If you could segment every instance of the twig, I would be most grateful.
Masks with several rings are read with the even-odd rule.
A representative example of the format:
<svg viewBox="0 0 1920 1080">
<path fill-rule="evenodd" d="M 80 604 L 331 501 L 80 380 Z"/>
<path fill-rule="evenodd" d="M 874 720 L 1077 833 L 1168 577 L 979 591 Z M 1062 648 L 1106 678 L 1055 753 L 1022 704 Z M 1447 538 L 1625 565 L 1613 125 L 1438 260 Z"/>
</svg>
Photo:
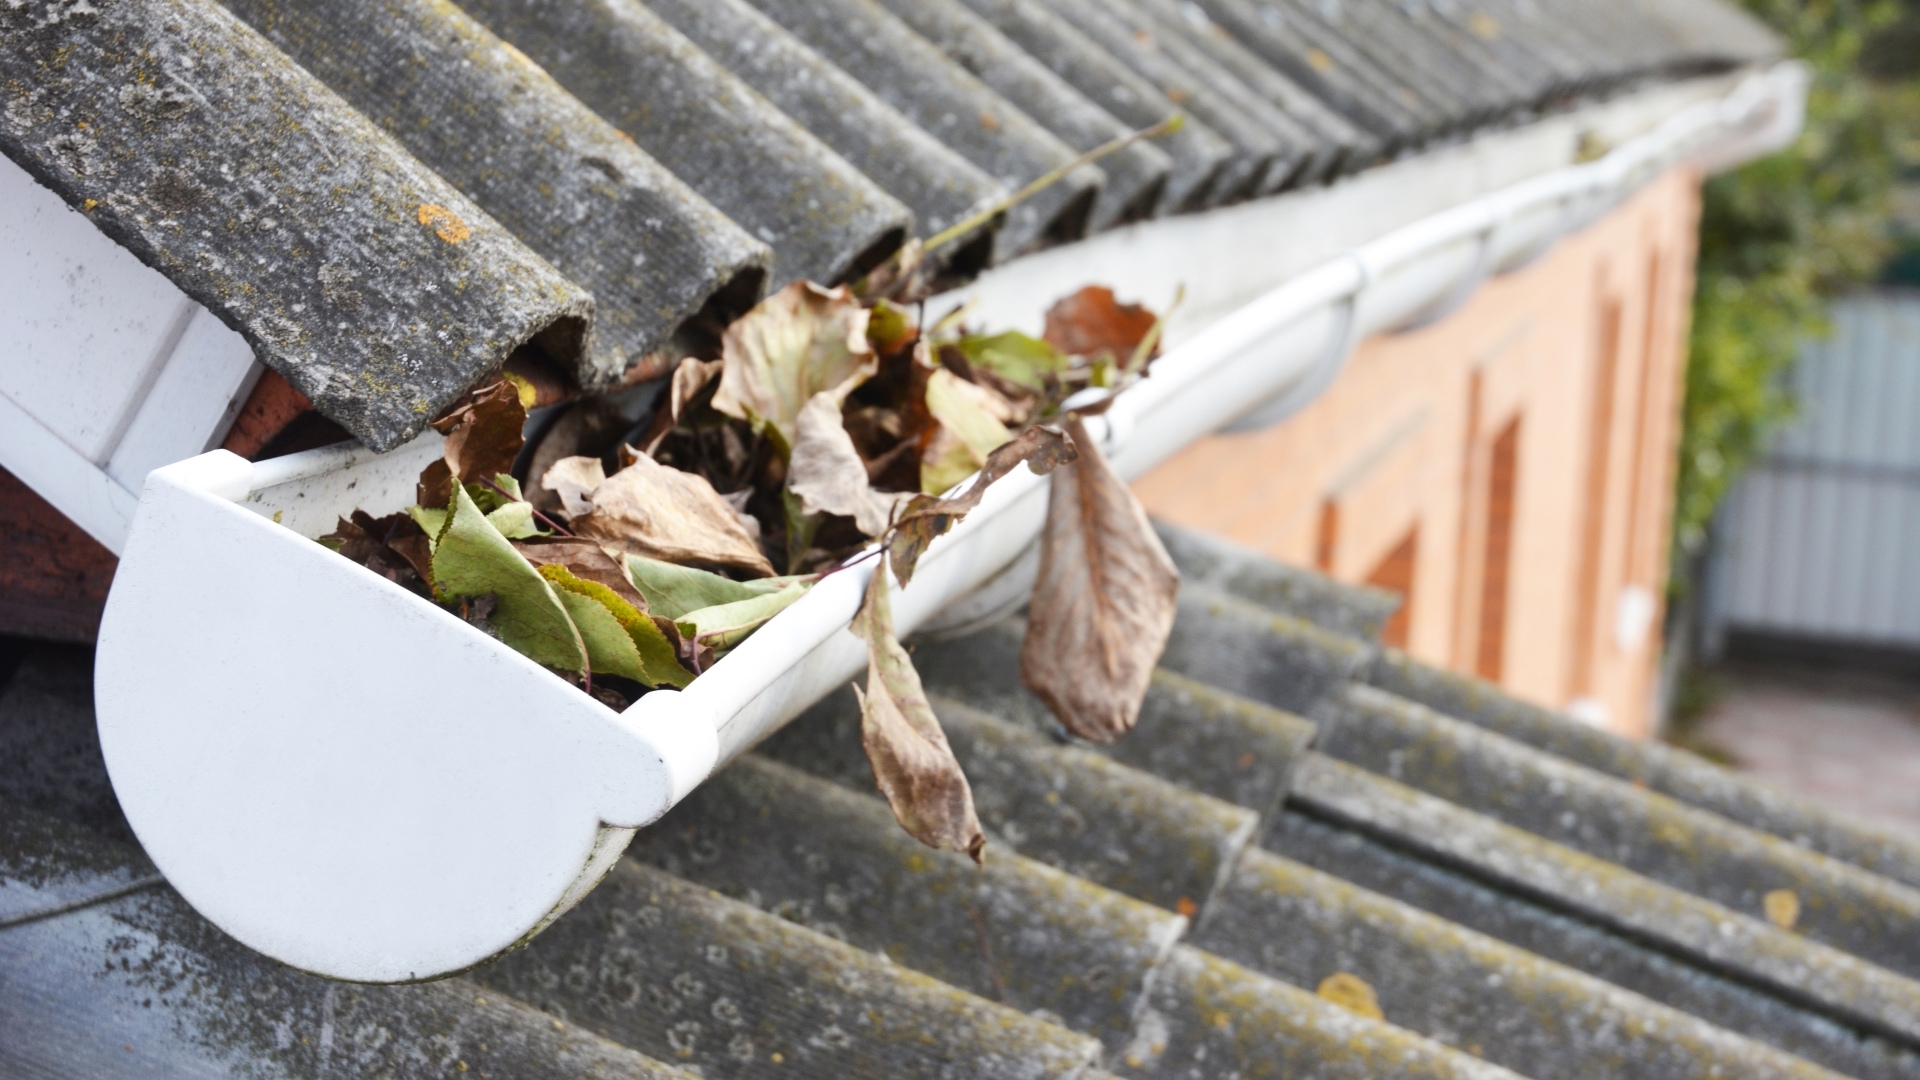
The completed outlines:
<svg viewBox="0 0 1920 1080">
<path fill-rule="evenodd" d="M 886 546 L 884 541 L 888 533 L 883 533 L 875 546 L 867 549 L 841 562 L 818 575 L 815 580 L 815 585 L 836 573 L 849 568 L 877 555 L 884 553 Z"/>
<path fill-rule="evenodd" d="M 996 999 L 1004 1004 L 1007 999 L 1006 990 L 991 949 L 983 917 L 976 906 L 969 905 L 968 909 L 988 972 L 996 992 Z"/>
<path fill-rule="evenodd" d="M 535 508 L 531 508 L 531 512 L 534 517 L 552 530 L 564 537 L 575 538 L 574 534 Z M 528 502 L 531 507 L 530 500 L 523 499 L 517 499 L 491 480 L 481 477 L 480 482 L 502 496 L 516 502 Z"/>
<path fill-rule="evenodd" d="M 1147 333 L 1138 344 L 1123 370 L 1123 375 L 1130 378 L 1144 370 L 1154 348 L 1158 345 L 1167 321 L 1179 308 L 1184 301 L 1185 289 L 1183 283 L 1178 286 L 1169 307 L 1157 317 Z"/>
<path fill-rule="evenodd" d="M 1184 127 L 1185 115 L 1176 111 L 1159 123 L 1116 138 L 1044 174 L 1020 189 L 964 220 L 936 234 L 922 245 L 922 252 L 930 252 L 965 235 L 1058 182 L 1075 170 L 1124 149 L 1138 141 L 1173 133 Z"/>
</svg>

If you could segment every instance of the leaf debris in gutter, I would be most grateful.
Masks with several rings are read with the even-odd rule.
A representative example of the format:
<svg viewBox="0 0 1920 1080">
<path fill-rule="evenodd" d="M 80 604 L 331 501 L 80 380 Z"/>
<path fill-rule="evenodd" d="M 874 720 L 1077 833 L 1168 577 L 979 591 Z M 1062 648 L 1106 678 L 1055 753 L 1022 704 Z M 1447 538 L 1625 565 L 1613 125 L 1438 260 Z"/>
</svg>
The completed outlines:
<svg viewBox="0 0 1920 1080">
<path fill-rule="evenodd" d="M 576 401 L 525 446 L 533 389 L 509 373 L 472 391 L 433 422 L 446 437 L 443 454 L 421 473 L 417 504 L 384 520 L 357 511 L 320 542 L 439 605 L 618 710 L 656 687 L 684 687 L 828 575 L 869 559 L 879 560 L 851 628 L 870 647 L 861 739 L 876 779 L 903 828 L 922 842 L 983 858 L 985 842 L 966 782 L 891 622 L 890 578 L 906 586 L 930 545 L 979 505 L 990 486 L 1022 465 L 1053 483 L 1021 675 L 1074 735 L 1109 743 L 1131 728 L 1171 629 L 1178 576 L 1137 501 L 1108 463 L 1084 420 L 1149 371 L 1164 320 L 1093 285 L 1052 306 L 1043 336 L 969 333 L 961 311 L 924 326 L 926 246 L 912 243 L 854 287 L 794 282 L 725 327 L 713 356 L 686 356 L 632 424 L 597 397 Z M 1177 118 L 1133 138 L 1177 129 Z"/>
</svg>

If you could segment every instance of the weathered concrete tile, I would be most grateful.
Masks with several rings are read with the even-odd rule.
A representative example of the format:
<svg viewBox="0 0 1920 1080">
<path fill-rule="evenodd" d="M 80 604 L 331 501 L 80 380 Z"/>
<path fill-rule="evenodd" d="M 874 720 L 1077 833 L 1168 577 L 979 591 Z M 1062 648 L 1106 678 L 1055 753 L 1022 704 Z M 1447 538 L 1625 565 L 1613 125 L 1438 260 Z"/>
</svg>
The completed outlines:
<svg viewBox="0 0 1920 1080">
<path fill-rule="evenodd" d="M 912 224 L 912 212 L 651 11 L 630 0 L 589 0 L 577 3 L 524 3 L 513 0 L 470 0 L 463 8 L 538 63 L 563 86 L 735 222 L 773 249 L 769 292 L 799 278 L 831 285 L 864 273 L 899 248 Z"/>
<path fill-rule="evenodd" d="M 131 843 L 134 838 L 115 797 L 100 748 L 93 706 L 92 649 L 74 646 L 39 646 L 25 655 L 11 681 L 0 692 L 0 797 L 22 807 L 81 825 L 109 839 Z"/>
<path fill-rule="evenodd" d="M 1357 768 L 1316 754 L 1302 764 L 1293 787 L 1292 802 L 1315 814 L 1380 837 L 1430 859 L 1460 867 L 1507 890 L 1540 899 L 1626 935 L 1644 939 L 1699 966 L 1750 982 L 1842 1021 L 1912 1044 L 1920 1044 L 1920 984 L 1866 961 L 1644 877 L 1623 868 L 1474 813 Z"/>
<path fill-rule="evenodd" d="M 81 901 L 87 889 L 98 900 L 17 922 L 20 912 L 0 911 L 0 1075 L 85 1080 L 103 1077 L 374 1077 L 393 1080 L 448 1076 L 686 1080 L 687 1075 L 460 978 L 410 986 L 367 986 L 335 982 L 292 970 L 247 949 L 209 924 L 165 885 L 118 889 L 150 869 L 136 851 L 56 820 L 0 804 L 0 898 L 23 886 L 41 889 L 40 900 Z"/>
<path fill-rule="evenodd" d="M 1318 749 L 1329 755 L 1756 918 L 1770 918 L 1767 903 L 1790 905 L 1792 931 L 1911 976 L 1920 970 L 1920 891 L 1547 753 L 1374 688 L 1355 685 L 1328 702 Z"/>
<path fill-rule="evenodd" d="M 933 702 L 960 764 L 969 776 L 978 812 L 996 847 L 1002 846 L 1105 887 L 1170 910 L 1190 913 L 1202 907 L 1255 834 L 1258 818 L 1247 810 L 1195 793 L 1082 748 L 1054 742 L 1032 730 L 938 697 Z M 829 699 L 762 746 L 765 754 L 864 793 L 873 791 L 873 778 L 860 746 L 858 712 L 849 692 Z"/>
<path fill-rule="evenodd" d="M 1191 947 L 1180 946 L 1155 984 L 1150 1007 L 1141 1014 L 1137 1039 L 1113 1066 L 1120 1075 L 1148 1080 L 1192 1080 L 1204 1077 L 1230 1077 L 1236 1080 L 1383 1080 L 1387 1078 L 1446 1080 L 1516 1080 L 1513 1073 L 1390 1024 L 1364 1017 L 1298 988 Z"/>
<path fill-rule="evenodd" d="M 473 974 L 477 981 L 659 1058 L 739 1080 L 786 1077 L 887 1080 L 905 1076 L 994 1080 L 1079 1080 L 1096 1067 L 1100 1043 L 999 1005 L 636 861 L 626 859 L 575 908 L 519 952 Z"/>
<path fill-rule="evenodd" d="M 1269 848 L 1290 858 L 1546 958 L 1572 967 L 1740 1034 L 1862 1080 L 1890 1080 L 1920 1076 L 1920 1054 L 1912 1047 L 1839 1021 L 1810 1004 L 1769 993 L 1744 980 L 1687 961 L 1647 941 L 1587 919 L 1538 897 L 1517 893 L 1455 865 L 1431 861 L 1386 839 L 1293 809 L 1282 815 L 1265 838 Z"/>
<path fill-rule="evenodd" d="M 1300 717 L 1160 668 L 1153 677 L 1135 730 L 1112 745 L 1075 743 L 1090 751 L 1264 815 L 1274 812 L 1285 793 L 1290 773 L 1314 735 L 1314 726 Z M 918 643 L 914 660 L 929 691 L 1065 740 L 1064 732 L 1045 706 L 1019 683 L 1019 660 L 1024 624 L 1011 619 L 961 640 Z"/>
<path fill-rule="evenodd" d="M 1155 968 L 1185 930 L 1186 919 L 993 846 L 983 867 L 958 853 L 930 850 L 901 831 L 882 801 L 756 755 L 747 755 L 716 776 L 661 822 L 639 833 L 628 855 L 985 998 L 1099 1038 L 1112 1050 L 1130 1037 L 1132 1016 Z"/>
<path fill-rule="evenodd" d="M 1232 693 L 1311 718 L 1317 705 L 1329 694 L 1344 686 L 1372 658 L 1373 646 L 1353 638 L 1331 633 L 1305 620 L 1281 614 L 1201 585 L 1183 582 L 1173 632 L 1160 666 Z"/>
<path fill-rule="evenodd" d="M 1181 573 L 1183 586 L 1198 585 L 1282 614 L 1305 620 L 1331 633 L 1369 640 L 1376 638 L 1388 617 L 1401 605 L 1397 595 L 1368 587 L 1348 585 L 1321 574 L 1291 566 L 1220 537 L 1155 520 L 1154 529 Z"/>
<path fill-rule="evenodd" d="M 1280 856 L 1254 850 L 1244 857 L 1230 886 L 1221 892 L 1191 939 L 1192 944 L 1310 990 L 1341 974 L 1365 980 L 1388 1021 L 1539 1080 L 1705 1080 L 1716 1077 L 1833 1080 L 1837 1074 L 1601 980 Z"/>
<path fill-rule="evenodd" d="M 1564 715 L 1513 697 L 1484 682 L 1434 668 L 1397 651 L 1383 650 L 1362 676 L 1368 683 L 1545 751 L 1635 783 L 1816 851 L 1920 888 L 1920 841 L 1838 814 L 1809 801 L 1762 785 L 1682 750 L 1656 742 L 1631 741 L 1581 723 Z"/>
</svg>

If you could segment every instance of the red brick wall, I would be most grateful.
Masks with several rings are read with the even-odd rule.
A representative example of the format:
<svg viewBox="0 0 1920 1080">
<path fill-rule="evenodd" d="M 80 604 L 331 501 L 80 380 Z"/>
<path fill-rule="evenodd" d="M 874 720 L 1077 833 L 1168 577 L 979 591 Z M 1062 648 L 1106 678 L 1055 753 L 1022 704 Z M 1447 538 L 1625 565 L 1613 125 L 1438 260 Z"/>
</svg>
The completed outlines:
<svg viewBox="0 0 1920 1080">
<path fill-rule="evenodd" d="M 1624 734 L 1645 735 L 1660 641 L 1658 630 L 1698 202 L 1698 177 L 1675 171 L 1529 267 L 1491 282 L 1451 317 L 1419 331 L 1364 342 L 1338 381 L 1310 408 L 1269 431 L 1205 439 L 1140 481 L 1136 488 L 1155 515 L 1227 536 L 1292 562 L 1361 583 L 1390 568 L 1412 596 L 1403 620 L 1406 648 L 1425 660 L 1494 679 L 1518 694 L 1558 708 L 1570 706 Z M 1403 572 L 1395 560 L 1418 530 Z"/>
<path fill-rule="evenodd" d="M 90 643 L 94 638 L 117 562 L 113 555 L 6 470 L 0 468 L 0 634 Z"/>
</svg>

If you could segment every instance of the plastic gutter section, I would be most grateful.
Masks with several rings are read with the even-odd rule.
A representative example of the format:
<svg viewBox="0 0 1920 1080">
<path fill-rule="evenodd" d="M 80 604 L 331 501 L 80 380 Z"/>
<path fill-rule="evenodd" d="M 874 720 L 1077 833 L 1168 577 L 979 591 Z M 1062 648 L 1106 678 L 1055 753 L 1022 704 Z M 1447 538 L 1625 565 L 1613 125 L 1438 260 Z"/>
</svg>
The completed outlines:
<svg viewBox="0 0 1920 1080">
<path fill-rule="evenodd" d="M 270 521 L 282 502 L 391 513 L 411 498 L 393 464 L 431 456 L 431 438 L 383 461 L 325 450 L 257 467 L 218 451 L 150 475 L 101 630 L 97 684 L 102 745 L 128 820 L 163 873 L 197 909 L 250 946 L 306 969 L 363 981 L 415 980 L 458 971 L 523 943 L 590 892 L 632 830 L 654 821 L 721 764 L 748 750 L 864 667 L 865 646 L 846 630 L 872 570 L 870 562 L 831 576 L 684 691 L 657 691 L 618 715 L 445 612 Z M 1601 160 L 1551 173 L 1395 231 L 1276 290 L 1177 345 L 1092 427 L 1123 474 L 1136 475 L 1223 424 L 1280 418 L 1324 387 L 1358 338 L 1437 316 L 1489 275 L 1522 263 L 1672 165 L 1759 153 L 1795 132 L 1803 74 L 1789 65 L 1746 80 L 1731 95 L 1688 108 Z M 985 586 L 1023 593 L 1022 561 L 1044 521 L 1046 482 L 1023 469 L 995 485 L 977 510 L 931 548 L 894 607 L 902 634 L 930 624 L 945 607 Z M 340 712 L 334 671 L 346 663 L 383 711 Z M 176 777 L 210 768 L 245 782 L 182 789 Z M 231 672 L 280 672 L 270 699 Z M 363 627 L 348 653 L 336 633 L 339 626 Z M 299 495 L 325 489 L 341 501 L 325 506 Z M 323 850 L 283 842 L 289 836 L 324 838 Z M 183 620 L 209 631 L 179 635 Z"/>
</svg>

